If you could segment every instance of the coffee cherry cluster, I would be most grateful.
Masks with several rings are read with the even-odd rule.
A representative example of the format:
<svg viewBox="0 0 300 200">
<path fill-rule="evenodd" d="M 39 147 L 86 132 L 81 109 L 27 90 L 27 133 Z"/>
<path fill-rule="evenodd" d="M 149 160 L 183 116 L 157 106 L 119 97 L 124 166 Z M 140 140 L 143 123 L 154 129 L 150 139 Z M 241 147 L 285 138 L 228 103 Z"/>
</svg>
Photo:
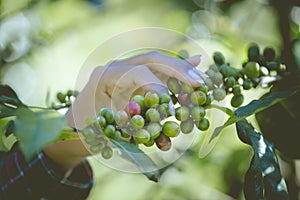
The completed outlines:
<svg viewBox="0 0 300 200">
<path fill-rule="evenodd" d="M 51 108 L 55 109 L 59 109 L 63 108 L 70 107 L 77 96 L 78 95 L 78 91 L 76 90 L 69 90 L 65 92 L 58 92 L 56 95 L 56 102 L 52 102 L 51 107 Z"/>
<path fill-rule="evenodd" d="M 154 91 L 149 91 L 142 95 L 136 95 L 132 97 L 123 110 L 115 111 L 109 108 L 104 108 L 99 111 L 96 119 L 87 121 L 88 126 L 81 131 L 85 141 L 89 146 L 91 152 L 96 153 L 101 152 L 102 157 L 106 159 L 112 157 L 113 153 L 112 146 L 108 139 L 113 139 L 118 138 L 136 145 L 143 145 L 147 147 L 151 147 L 155 144 L 160 150 L 165 151 L 170 150 L 172 142 L 170 138 L 178 136 L 181 132 L 185 134 L 191 133 L 196 126 L 201 132 L 209 129 L 210 123 L 206 116 L 206 109 L 210 108 L 212 100 L 221 101 L 229 94 L 233 94 L 231 101 L 232 108 L 241 106 L 244 100 L 243 90 L 248 90 L 257 86 L 264 76 L 274 76 L 283 75 L 285 68 L 279 62 L 275 61 L 275 50 L 269 47 L 265 48 L 262 55 L 259 52 L 259 47 L 255 44 L 251 44 L 248 49 L 248 61 L 244 63 L 242 69 L 238 69 L 231 67 L 229 63 L 225 63 L 225 59 L 222 53 L 216 51 L 213 55 L 214 64 L 212 64 L 206 72 L 208 76 L 203 84 L 198 87 L 193 87 L 172 77 L 167 80 L 167 85 L 169 92 L 160 94 Z M 168 119 L 171 114 L 169 107 L 171 100 L 175 107 L 175 117 L 180 123 Z M 59 99 L 61 103 L 66 103 L 70 95 L 58 94 L 57 98 Z"/>
<path fill-rule="evenodd" d="M 214 64 L 212 64 L 206 72 L 209 78 L 206 79 L 205 82 L 209 90 L 212 91 L 213 98 L 218 101 L 223 100 L 227 94 L 233 94 L 233 97 L 231 99 L 231 106 L 236 108 L 241 106 L 244 100 L 243 90 L 249 90 L 258 86 L 261 82 L 263 78 L 267 76 L 272 77 L 276 80 L 276 77 L 284 75 L 286 69 L 284 65 L 277 61 L 275 51 L 272 47 L 267 47 L 264 49 L 262 54 L 260 54 L 260 50 L 257 44 L 253 43 L 254 44 L 249 45 L 248 52 L 248 60 L 242 64 L 242 69 L 238 69 L 231 67 L 229 63 L 225 63 L 225 58 L 222 53 L 216 51 L 213 55 Z"/>
</svg>

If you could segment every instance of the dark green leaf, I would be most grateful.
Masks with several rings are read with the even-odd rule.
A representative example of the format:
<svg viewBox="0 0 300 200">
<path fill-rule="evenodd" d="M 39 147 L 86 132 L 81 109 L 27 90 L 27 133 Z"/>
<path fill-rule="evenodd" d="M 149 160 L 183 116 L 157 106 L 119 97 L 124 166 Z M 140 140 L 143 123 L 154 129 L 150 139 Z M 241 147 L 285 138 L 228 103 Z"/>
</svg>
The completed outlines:
<svg viewBox="0 0 300 200">
<path fill-rule="evenodd" d="M 3 105 L 11 105 L 16 107 L 21 106 L 25 106 L 22 102 L 18 97 L 14 90 L 9 86 L 7 85 L 0 85 L 0 104 Z"/>
<path fill-rule="evenodd" d="M 9 119 L 1 119 L 0 122 L 0 151 L 9 151 L 14 143 L 16 142 L 16 139 L 13 134 L 11 134 L 7 136 L 6 135 L 5 133 L 8 132 L 10 132 L 10 130 L 7 130 L 11 128 L 11 125 L 10 125 L 13 121 Z"/>
<path fill-rule="evenodd" d="M 19 140 L 19 144 L 20 148 L 24 154 L 26 159 L 29 160 L 33 155 L 39 151 L 47 144 L 55 140 L 59 136 L 60 132 L 65 125 L 65 117 L 57 112 L 52 110 L 37 110 L 33 111 L 25 107 L 21 107 L 17 109 L 15 124 L 15 135 Z"/>
<path fill-rule="evenodd" d="M 14 108 L 3 105 L 0 104 L 0 118 L 4 118 L 12 116 L 15 116 L 16 112 L 16 109 Z"/>
<path fill-rule="evenodd" d="M 227 121 L 221 126 L 215 129 L 213 134 L 210 140 L 211 141 L 218 136 L 223 129 L 224 128 L 237 122 L 251 115 L 259 112 L 270 107 L 275 104 L 287 98 L 288 97 L 300 92 L 300 87 L 299 85 L 295 87 L 288 90 L 272 93 L 266 97 L 262 99 L 258 100 L 254 100 L 249 103 L 248 105 L 240 107 L 235 111 L 233 116 L 229 117 Z"/>
<path fill-rule="evenodd" d="M 154 162 L 141 150 L 135 145 L 127 142 L 120 139 L 113 139 L 112 141 L 111 139 L 112 144 L 116 146 L 121 152 L 121 157 L 130 161 L 136 165 L 147 178 L 153 181 L 157 182 L 160 175 L 159 174 L 158 168 Z"/>
<path fill-rule="evenodd" d="M 284 200 L 288 199 L 288 195 L 286 185 L 284 180 L 281 175 L 279 166 L 277 158 L 275 153 L 274 146 L 259 133 L 255 130 L 253 126 L 245 119 L 244 119 L 236 123 L 237 132 L 240 139 L 247 144 L 251 145 L 254 151 L 254 155 L 249 168 L 246 175 L 245 179 L 244 188 L 246 199 L 265 199 L 280 200 Z"/>
</svg>

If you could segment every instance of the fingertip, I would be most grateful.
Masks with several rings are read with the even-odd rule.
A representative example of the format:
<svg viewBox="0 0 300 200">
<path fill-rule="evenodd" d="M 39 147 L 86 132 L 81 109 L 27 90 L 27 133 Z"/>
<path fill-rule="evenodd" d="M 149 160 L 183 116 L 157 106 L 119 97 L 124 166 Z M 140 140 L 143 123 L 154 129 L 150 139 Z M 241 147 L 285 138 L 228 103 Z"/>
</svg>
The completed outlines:
<svg viewBox="0 0 300 200">
<path fill-rule="evenodd" d="M 187 59 L 185 60 L 187 61 L 194 66 L 196 66 L 200 64 L 201 60 L 201 55 L 195 55 L 191 57 L 190 57 Z"/>
</svg>

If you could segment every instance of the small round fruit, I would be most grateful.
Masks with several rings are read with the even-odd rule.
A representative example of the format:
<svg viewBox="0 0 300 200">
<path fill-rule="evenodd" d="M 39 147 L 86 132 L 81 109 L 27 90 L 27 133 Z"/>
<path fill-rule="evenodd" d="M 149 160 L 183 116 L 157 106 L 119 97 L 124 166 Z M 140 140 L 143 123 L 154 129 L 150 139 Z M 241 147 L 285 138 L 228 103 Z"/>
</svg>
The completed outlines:
<svg viewBox="0 0 300 200">
<path fill-rule="evenodd" d="M 194 106 L 191 111 L 191 115 L 194 120 L 198 121 L 204 118 L 204 117 L 206 113 L 205 109 L 201 106 Z"/>
<path fill-rule="evenodd" d="M 83 129 L 81 133 L 82 133 L 82 135 L 86 138 L 96 138 L 97 136 L 95 133 L 94 129 L 90 127 L 87 127 Z"/>
<path fill-rule="evenodd" d="M 201 91 L 206 94 L 207 94 L 209 89 L 207 85 L 203 84 L 198 87 L 194 89 L 197 90 Z"/>
<path fill-rule="evenodd" d="M 268 70 L 272 71 L 273 70 L 278 70 L 280 66 L 280 63 L 279 63 L 275 61 L 269 61 L 271 62 L 267 62 L 266 66 Z"/>
<path fill-rule="evenodd" d="M 256 62 L 248 62 L 246 65 L 244 71 L 245 69 L 245 73 L 247 76 L 248 77 L 252 79 L 254 79 L 258 77 L 259 77 L 260 73 L 260 67 L 258 63 Z"/>
<path fill-rule="evenodd" d="M 101 150 L 101 154 L 104 159 L 110 159 L 113 155 L 113 151 L 111 147 L 107 146 L 106 146 Z"/>
<path fill-rule="evenodd" d="M 143 128 L 143 127 L 145 123 L 144 118 L 140 115 L 134 115 L 131 119 L 130 121 L 134 128 L 139 129 Z"/>
<path fill-rule="evenodd" d="M 214 88 L 214 84 L 212 80 L 209 78 L 205 78 L 207 79 L 204 79 L 205 85 L 209 88 L 207 89 L 212 90 Z"/>
<path fill-rule="evenodd" d="M 189 94 L 194 91 L 193 87 L 185 83 L 182 83 L 181 88 L 181 92 L 184 93 L 188 93 Z"/>
<path fill-rule="evenodd" d="M 215 100 L 219 101 L 223 100 L 226 96 L 226 91 L 222 88 L 215 88 L 213 91 L 213 96 Z"/>
<path fill-rule="evenodd" d="M 64 95 L 64 94 L 60 92 L 56 94 L 58 95 L 56 96 L 58 100 L 62 103 L 65 103 L 66 101 L 66 95 Z"/>
<path fill-rule="evenodd" d="M 73 96 L 73 91 L 72 90 L 68 90 L 66 96 L 70 97 Z"/>
<path fill-rule="evenodd" d="M 147 126 L 146 130 L 149 132 L 150 136 L 151 139 L 155 139 L 160 135 L 161 129 L 161 125 L 158 123 L 151 123 Z"/>
<path fill-rule="evenodd" d="M 190 114 L 189 108 L 186 106 L 182 106 L 175 109 L 175 118 L 180 121 L 184 121 L 188 119 Z"/>
<path fill-rule="evenodd" d="M 191 133 L 193 131 L 194 127 L 194 123 L 193 119 L 189 118 L 188 120 L 181 122 L 180 127 L 181 132 L 185 134 Z"/>
<path fill-rule="evenodd" d="M 149 91 L 145 94 L 144 101 L 146 107 L 151 107 L 155 105 L 159 104 L 159 95 L 154 91 Z"/>
<path fill-rule="evenodd" d="M 94 145 L 90 146 L 90 151 L 93 153 L 99 153 L 102 149 L 103 147 L 100 145 Z"/>
<path fill-rule="evenodd" d="M 206 100 L 205 105 L 210 105 L 211 104 L 213 100 L 213 96 L 210 94 L 209 93 L 206 97 Z"/>
<path fill-rule="evenodd" d="M 258 61 L 259 59 L 260 51 L 258 45 L 254 43 L 250 44 L 250 45 L 248 49 L 248 60 L 251 61 Z"/>
<path fill-rule="evenodd" d="M 106 136 L 111 138 L 114 137 L 115 132 L 116 130 L 114 126 L 112 125 L 107 125 L 104 129 L 104 133 Z"/>
<path fill-rule="evenodd" d="M 270 62 L 268 61 L 273 61 L 275 58 L 276 54 L 274 48 L 270 47 L 266 47 L 263 51 L 263 54 L 265 61 Z"/>
<path fill-rule="evenodd" d="M 150 138 L 150 134 L 147 130 L 143 129 L 139 129 L 134 135 L 135 141 L 142 144 L 149 142 Z"/>
<path fill-rule="evenodd" d="M 210 69 L 205 72 L 209 77 L 210 78 L 214 77 L 215 75 L 215 73 L 218 73 Z"/>
<path fill-rule="evenodd" d="M 175 78 L 169 78 L 167 81 L 167 86 L 170 91 L 174 94 L 178 94 L 181 90 L 181 86 L 177 79 Z"/>
<path fill-rule="evenodd" d="M 97 138 L 87 137 L 86 139 L 85 137 L 85 142 L 90 145 L 96 145 L 100 142 L 97 141 Z"/>
<path fill-rule="evenodd" d="M 235 85 L 236 81 L 234 77 L 231 76 L 229 77 L 225 80 L 225 84 L 226 88 L 231 88 Z"/>
<path fill-rule="evenodd" d="M 169 94 L 167 93 L 163 93 L 159 94 L 159 104 L 168 103 L 170 102 L 171 98 Z"/>
<path fill-rule="evenodd" d="M 122 128 L 120 132 L 121 132 L 121 136 L 124 138 L 129 138 L 131 135 L 129 131 L 130 130 L 125 129 L 127 128 Z"/>
<path fill-rule="evenodd" d="M 248 90 L 252 88 L 253 87 L 253 83 L 250 81 L 252 80 L 246 79 L 243 81 L 243 88 L 246 90 Z"/>
<path fill-rule="evenodd" d="M 119 127 L 123 127 L 126 126 L 127 123 L 129 119 L 129 117 L 126 111 L 124 110 L 120 110 L 116 112 L 115 115 L 115 120 L 117 124 Z"/>
<path fill-rule="evenodd" d="M 209 128 L 210 124 L 209 120 L 206 118 L 205 118 L 201 119 L 201 120 L 196 122 L 196 125 L 199 130 L 204 131 L 205 131 Z"/>
<path fill-rule="evenodd" d="M 178 95 L 178 99 L 177 97 L 179 104 L 184 105 L 188 105 L 190 102 L 189 94 L 187 93 L 179 93 Z"/>
<path fill-rule="evenodd" d="M 100 114 L 102 116 L 106 119 L 106 123 L 110 124 L 114 122 L 114 111 L 112 109 L 108 108 L 103 108 L 105 109 L 101 109 Z"/>
<path fill-rule="evenodd" d="M 201 91 L 196 91 L 192 93 L 191 92 L 190 98 L 191 102 L 195 105 L 201 105 L 205 104 L 206 100 L 206 94 Z"/>
<path fill-rule="evenodd" d="M 156 122 L 160 120 L 160 114 L 155 108 L 151 108 L 147 110 L 145 114 L 147 120 L 151 122 Z"/>
<path fill-rule="evenodd" d="M 154 145 L 155 141 L 152 139 L 151 139 L 147 142 L 143 144 L 147 147 L 150 147 Z"/>
<path fill-rule="evenodd" d="M 169 116 L 170 114 L 169 109 L 169 105 L 168 103 L 164 103 L 162 104 L 157 107 L 157 111 L 158 111 L 160 115 L 160 119 L 163 119 Z"/>
<path fill-rule="evenodd" d="M 125 107 L 125 110 L 131 117 L 135 115 L 139 115 L 141 113 L 141 109 L 140 105 L 137 102 L 131 101 L 127 103 Z"/>
<path fill-rule="evenodd" d="M 131 101 L 136 102 L 140 105 L 141 110 L 144 110 L 145 108 L 144 100 L 144 96 L 140 95 L 136 95 L 132 97 L 131 100 Z"/>
<path fill-rule="evenodd" d="M 106 121 L 105 117 L 101 116 L 97 116 L 97 120 L 100 127 L 103 128 L 106 126 Z"/>
<path fill-rule="evenodd" d="M 174 137 L 178 136 L 178 135 L 180 132 L 180 126 L 178 125 L 179 124 L 173 121 L 168 121 L 163 124 L 162 131 L 164 134 L 165 135 L 169 137 Z"/>
<path fill-rule="evenodd" d="M 164 135 L 165 134 L 160 134 L 160 135 L 155 141 L 156 145 L 160 150 L 165 151 L 169 150 L 170 149 L 172 144 L 170 138 Z"/>
<path fill-rule="evenodd" d="M 237 107 L 241 106 L 244 100 L 244 96 L 241 94 L 237 94 L 239 95 L 234 95 L 231 100 L 231 103 L 232 107 Z"/>
<path fill-rule="evenodd" d="M 214 52 L 213 54 L 213 58 L 214 62 L 218 65 L 221 65 L 225 63 L 225 59 L 222 53 L 220 52 Z"/>
<path fill-rule="evenodd" d="M 215 64 L 213 64 L 209 66 L 209 69 L 215 71 L 215 72 L 219 72 L 219 67 Z"/>
<path fill-rule="evenodd" d="M 211 76 L 211 80 L 212 80 L 214 84 L 219 85 L 223 83 L 223 77 L 222 73 L 218 72 L 216 72 L 212 78 Z"/>
<path fill-rule="evenodd" d="M 233 88 L 232 93 L 235 95 L 241 94 L 243 90 L 242 86 L 240 85 L 235 85 Z"/>
<path fill-rule="evenodd" d="M 225 64 L 224 64 L 220 66 L 220 70 L 221 74 L 225 77 L 230 77 L 231 71 L 231 70 L 230 66 L 229 66 Z"/>
</svg>

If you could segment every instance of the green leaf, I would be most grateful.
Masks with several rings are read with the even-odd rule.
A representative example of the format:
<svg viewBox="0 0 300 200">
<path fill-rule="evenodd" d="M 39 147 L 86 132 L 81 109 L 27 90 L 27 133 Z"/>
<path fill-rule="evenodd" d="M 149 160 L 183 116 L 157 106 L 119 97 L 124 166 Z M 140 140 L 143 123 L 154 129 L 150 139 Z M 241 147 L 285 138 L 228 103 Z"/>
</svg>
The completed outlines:
<svg viewBox="0 0 300 200">
<path fill-rule="evenodd" d="M 16 141 L 16 139 L 14 135 L 12 134 L 4 134 L 9 132 L 11 131 L 7 129 L 10 129 L 11 125 L 10 125 L 13 121 L 9 119 L 1 119 L 0 122 L 0 129 L 1 133 L 0 138 L 0 151 L 9 151 L 13 145 Z"/>
<path fill-rule="evenodd" d="M 25 106 L 22 102 L 18 97 L 14 90 L 9 86 L 7 85 L 0 85 L 0 104 L 3 105 L 11 105 L 15 107 L 21 106 Z"/>
<path fill-rule="evenodd" d="M 210 140 L 211 141 L 219 135 L 224 128 L 237 122 L 251 115 L 259 112 L 270 107 L 275 104 L 287 98 L 288 97 L 300 92 L 300 85 L 297 86 L 292 88 L 288 90 L 272 93 L 266 97 L 262 99 L 258 100 L 254 100 L 249 103 L 248 105 L 240 107 L 235 111 L 233 116 L 229 117 L 227 121 L 221 126 L 216 128 Z"/>
<path fill-rule="evenodd" d="M 39 151 L 47 144 L 55 140 L 59 136 L 61 129 L 65 126 L 66 122 L 65 121 L 65 117 L 57 112 L 52 110 L 37 110 L 33 111 L 25 107 L 21 107 L 17 109 L 15 124 L 15 134 L 19 141 L 20 148 L 24 154 L 26 160 L 30 160 L 31 157 Z"/>
<path fill-rule="evenodd" d="M 111 141 L 113 145 L 119 149 L 121 154 L 121 157 L 130 161 L 135 164 L 146 177 L 151 180 L 157 182 L 160 175 L 159 174 L 158 168 L 154 162 L 141 150 L 135 145 L 120 139 L 113 139 L 109 141 Z"/>
<path fill-rule="evenodd" d="M 245 177 L 244 190 L 246 199 L 267 199 L 284 200 L 288 199 L 288 194 L 286 185 L 284 180 L 281 175 L 277 157 L 276 156 L 274 148 L 274 145 L 264 138 L 261 134 L 257 132 L 251 124 L 245 119 L 244 119 L 236 123 L 237 132 L 240 139 L 245 143 L 251 145 L 254 151 L 254 155 L 251 162 L 250 166 L 247 172 Z"/>
</svg>

